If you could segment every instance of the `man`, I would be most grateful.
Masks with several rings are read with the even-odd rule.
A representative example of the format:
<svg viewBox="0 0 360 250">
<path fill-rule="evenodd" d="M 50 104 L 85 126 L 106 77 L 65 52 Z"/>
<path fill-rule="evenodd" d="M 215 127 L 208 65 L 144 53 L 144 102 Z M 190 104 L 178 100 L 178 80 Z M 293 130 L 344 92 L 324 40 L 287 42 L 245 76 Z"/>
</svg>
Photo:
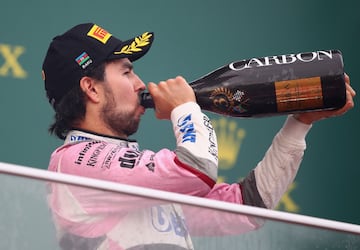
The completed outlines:
<svg viewBox="0 0 360 250">
<path fill-rule="evenodd" d="M 343 114 L 354 106 L 352 98 L 355 94 L 349 84 L 349 79 L 346 75 L 348 101 L 342 109 L 334 111 L 313 112 L 289 116 L 264 157 L 255 168 L 241 183 L 227 184 L 216 184 L 218 165 L 216 136 L 208 117 L 200 111 L 193 90 L 181 76 L 158 83 L 148 83 L 148 89 L 154 100 L 156 118 L 171 120 L 176 140 L 176 150 L 163 149 L 157 152 L 149 150 L 140 150 L 136 142 L 128 138 L 136 132 L 144 109 L 140 104 L 139 96 L 147 87 L 134 72 L 132 62 L 143 56 L 149 49 L 153 41 L 153 34 L 148 32 L 127 41 L 121 41 L 96 24 L 89 23 L 78 25 L 61 35 L 54 38 L 47 52 L 43 65 L 43 77 L 48 98 L 55 111 L 55 121 L 49 130 L 60 138 L 65 140 L 64 145 L 54 151 L 50 159 L 49 170 L 53 171 L 174 192 L 213 199 L 273 209 L 294 178 L 301 162 L 306 145 L 305 137 L 313 122 L 324 118 Z M 135 215 L 128 210 L 124 214 L 121 207 L 125 204 L 119 201 L 112 204 L 122 215 L 112 220 L 99 210 L 108 206 L 88 190 L 71 187 L 53 185 L 50 197 L 50 205 L 54 212 L 56 222 L 63 228 L 62 241 L 68 245 L 80 243 L 79 238 L 96 239 L 95 249 L 189 249 L 194 248 L 182 224 L 183 212 L 178 206 L 156 204 L 150 207 L 151 213 L 146 213 L 148 209 L 136 210 Z M 144 213 L 151 217 L 151 221 L 167 218 L 180 218 L 172 230 L 164 232 L 155 227 L 156 223 L 149 223 L 138 218 L 147 218 Z M 135 240 L 129 240 L 131 233 L 123 231 L 125 225 L 134 227 L 141 224 L 147 231 Z M 238 220 L 240 232 L 251 230 L 260 226 L 255 222 L 243 218 Z M 154 213 L 165 215 L 156 217 Z M 226 232 L 220 228 L 218 233 Z M 134 206 L 142 207 L 134 202 Z M 69 240 L 73 237 L 78 240 Z"/>
</svg>

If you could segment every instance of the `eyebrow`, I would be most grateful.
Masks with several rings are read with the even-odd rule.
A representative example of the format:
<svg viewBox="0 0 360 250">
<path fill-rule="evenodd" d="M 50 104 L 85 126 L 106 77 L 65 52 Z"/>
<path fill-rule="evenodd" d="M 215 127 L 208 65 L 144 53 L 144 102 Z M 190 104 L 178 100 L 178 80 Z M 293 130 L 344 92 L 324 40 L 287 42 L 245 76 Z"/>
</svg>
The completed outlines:
<svg viewBox="0 0 360 250">
<path fill-rule="evenodd" d="M 123 63 L 122 67 L 125 69 L 133 70 L 133 64 L 130 62 L 127 61 Z"/>
</svg>

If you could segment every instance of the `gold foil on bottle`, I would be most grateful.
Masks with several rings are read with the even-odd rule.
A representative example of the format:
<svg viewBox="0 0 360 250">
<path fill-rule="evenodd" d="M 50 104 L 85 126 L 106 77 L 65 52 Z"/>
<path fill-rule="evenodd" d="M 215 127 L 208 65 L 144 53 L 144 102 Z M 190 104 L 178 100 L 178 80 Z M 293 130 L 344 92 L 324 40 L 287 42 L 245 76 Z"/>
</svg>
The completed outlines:
<svg viewBox="0 0 360 250">
<path fill-rule="evenodd" d="M 298 110 L 317 109 L 323 107 L 323 97 L 322 93 L 321 80 L 319 76 L 310 78 L 290 80 L 275 82 L 275 86 L 277 107 L 278 112 L 286 112 L 294 110 Z"/>
</svg>

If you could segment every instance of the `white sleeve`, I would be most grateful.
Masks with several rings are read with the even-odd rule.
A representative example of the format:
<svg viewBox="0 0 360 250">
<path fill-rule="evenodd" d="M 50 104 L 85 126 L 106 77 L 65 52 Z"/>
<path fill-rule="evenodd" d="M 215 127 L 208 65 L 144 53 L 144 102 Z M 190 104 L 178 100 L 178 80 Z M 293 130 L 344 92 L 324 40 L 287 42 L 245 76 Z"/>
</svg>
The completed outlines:
<svg viewBox="0 0 360 250">
<path fill-rule="evenodd" d="M 194 102 L 188 102 L 177 107 L 172 111 L 171 116 L 177 146 L 175 152 L 179 161 L 197 171 L 199 171 L 212 179 L 215 184 L 217 178 L 218 166 L 218 148 L 216 135 L 209 118 L 201 112 L 200 106 Z"/>
<path fill-rule="evenodd" d="M 266 207 L 272 209 L 275 207 L 294 179 L 296 175 L 303 157 L 306 146 L 305 138 L 312 125 L 307 125 L 298 121 L 293 116 L 289 115 L 282 128 L 275 137 L 270 147 L 262 160 L 258 164 L 254 171 L 257 189 Z"/>
</svg>

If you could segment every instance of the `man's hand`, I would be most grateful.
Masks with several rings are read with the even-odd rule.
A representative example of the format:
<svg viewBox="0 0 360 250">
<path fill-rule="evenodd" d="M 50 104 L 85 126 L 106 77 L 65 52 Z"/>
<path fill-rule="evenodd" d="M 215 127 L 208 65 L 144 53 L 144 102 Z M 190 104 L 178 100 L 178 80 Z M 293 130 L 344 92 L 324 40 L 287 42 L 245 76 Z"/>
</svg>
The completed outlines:
<svg viewBox="0 0 360 250">
<path fill-rule="evenodd" d="M 183 77 L 179 76 L 178 77 L 164 81 L 159 82 L 157 85 L 151 81 L 148 85 L 148 89 L 154 101 L 155 107 L 155 114 L 158 119 L 170 119 L 171 111 L 176 107 L 182 104 L 189 102 L 196 102 L 196 98 L 193 90 Z"/>
<path fill-rule="evenodd" d="M 317 121 L 328 118 L 345 114 L 346 112 L 354 107 L 354 103 L 353 98 L 356 94 L 354 90 L 350 85 L 350 80 L 349 76 L 345 74 L 346 90 L 346 96 L 347 100 L 345 104 L 342 108 L 336 110 L 320 111 L 316 111 L 303 113 L 295 114 L 294 116 L 297 120 L 306 124 L 311 124 Z"/>
</svg>

